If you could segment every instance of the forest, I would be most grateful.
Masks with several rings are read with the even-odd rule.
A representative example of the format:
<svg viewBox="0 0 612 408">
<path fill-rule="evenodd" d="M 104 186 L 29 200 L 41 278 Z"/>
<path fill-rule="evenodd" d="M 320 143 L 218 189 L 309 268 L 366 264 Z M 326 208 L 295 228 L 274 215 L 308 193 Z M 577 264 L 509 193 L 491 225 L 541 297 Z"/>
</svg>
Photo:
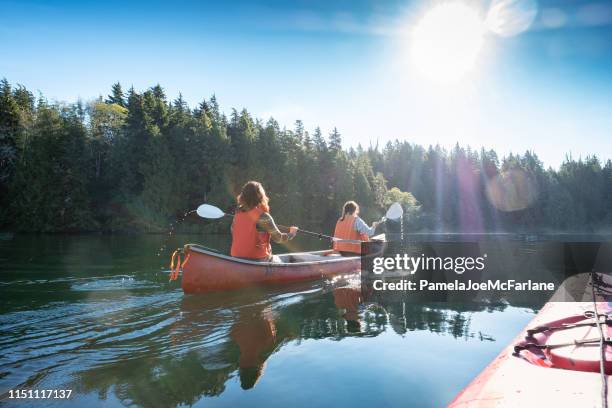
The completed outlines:
<svg viewBox="0 0 612 408">
<path fill-rule="evenodd" d="M 221 109 L 214 95 L 192 108 L 180 96 L 170 102 L 160 84 L 140 92 L 132 88 L 125 91 L 119 83 L 114 84 L 108 95 L 89 102 L 53 103 L 20 85 L 12 86 L 6 78 L 0 82 L 0 229 L 9 232 L 162 232 L 205 201 L 230 212 L 241 185 L 248 180 L 262 181 L 268 193 L 273 216 L 277 222 L 325 232 L 331 231 L 345 200 L 354 199 L 360 204 L 362 217 L 369 222 L 382 215 L 389 204 L 398 200 L 404 205 L 406 230 L 418 232 L 608 232 L 612 230 L 612 161 L 594 155 L 582 158 L 567 157 L 558 169 L 546 168 L 533 151 L 499 157 L 495 151 L 457 145 L 450 149 L 410 143 L 410 128 L 396 130 L 406 137 L 379 146 L 376 139 L 389 139 L 382 134 L 372 134 L 372 146 L 352 146 L 348 135 L 344 140 L 337 128 L 325 135 L 318 127 L 308 131 L 299 119 L 291 130 L 281 126 L 272 118 L 264 120 L 252 116 L 246 109 L 232 109 L 227 116 Z M 194 222 L 182 223 L 182 231 L 228 232 L 227 225 L 189 218 Z"/>
</svg>

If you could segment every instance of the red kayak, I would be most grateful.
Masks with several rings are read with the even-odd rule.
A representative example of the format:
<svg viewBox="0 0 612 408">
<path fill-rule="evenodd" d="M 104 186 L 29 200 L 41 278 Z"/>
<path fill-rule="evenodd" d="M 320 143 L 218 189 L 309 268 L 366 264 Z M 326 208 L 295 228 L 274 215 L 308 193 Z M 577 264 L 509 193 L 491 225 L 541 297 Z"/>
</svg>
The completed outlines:
<svg viewBox="0 0 612 408">
<path fill-rule="evenodd" d="M 609 339 L 612 334 L 612 277 L 605 274 L 580 274 L 567 279 L 553 297 L 508 347 L 504 350 L 450 403 L 448 407 L 529 407 L 543 404 L 560 407 L 600 407 L 612 399 L 607 396 L 606 388 L 612 385 L 608 377 L 612 372 L 612 344 Z M 594 300 L 591 279 L 594 283 L 596 295 Z"/>
<path fill-rule="evenodd" d="M 182 252 L 183 260 L 173 258 L 171 279 L 178 277 L 178 268 L 182 267 L 182 287 L 185 294 L 231 290 L 263 284 L 275 284 L 318 279 L 328 276 L 360 270 L 361 264 L 360 256 L 344 257 L 331 250 L 284 254 L 278 255 L 279 262 L 260 262 L 228 256 L 195 244 L 186 244 Z"/>
</svg>

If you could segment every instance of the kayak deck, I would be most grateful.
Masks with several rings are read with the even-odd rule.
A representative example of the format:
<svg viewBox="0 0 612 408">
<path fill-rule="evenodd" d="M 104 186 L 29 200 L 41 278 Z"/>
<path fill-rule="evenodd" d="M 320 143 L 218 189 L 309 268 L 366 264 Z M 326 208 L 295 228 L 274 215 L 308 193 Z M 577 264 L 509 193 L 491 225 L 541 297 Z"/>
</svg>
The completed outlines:
<svg viewBox="0 0 612 408">
<path fill-rule="evenodd" d="M 602 377 L 600 373 L 585 371 L 579 360 L 587 354 L 591 360 L 597 360 L 601 351 L 598 344 L 578 344 L 552 348 L 549 352 L 543 351 L 541 356 L 527 347 L 521 350 L 520 346 L 529 342 L 545 344 L 549 340 L 558 345 L 559 339 L 547 333 L 545 337 L 539 332 L 544 327 L 549 327 L 580 322 L 580 317 L 590 315 L 594 308 L 590 287 L 585 286 L 585 278 L 590 274 L 581 274 L 568 279 L 565 283 L 535 317 L 503 351 L 450 403 L 448 407 L 504 407 L 531 406 L 542 404 L 564 407 L 600 407 L 602 403 Z M 606 314 L 612 311 L 606 297 L 599 297 L 596 304 L 598 314 Z M 553 356 L 553 351 L 565 356 L 567 364 L 563 367 L 559 366 L 551 366 L 547 358 Z M 571 330 L 582 329 L 575 340 L 579 341 L 593 337 L 595 325 L 591 328 L 571 328 Z M 612 383 L 609 376 L 605 375 L 604 380 L 611 389 Z M 604 333 L 607 338 L 610 325 L 605 325 Z M 610 346 L 605 346 L 605 355 L 610 353 Z M 577 296 L 572 291 L 572 287 L 581 293 Z M 556 332 L 555 328 L 547 332 Z M 612 401 L 608 395 L 608 404 Z"/>
</svg>

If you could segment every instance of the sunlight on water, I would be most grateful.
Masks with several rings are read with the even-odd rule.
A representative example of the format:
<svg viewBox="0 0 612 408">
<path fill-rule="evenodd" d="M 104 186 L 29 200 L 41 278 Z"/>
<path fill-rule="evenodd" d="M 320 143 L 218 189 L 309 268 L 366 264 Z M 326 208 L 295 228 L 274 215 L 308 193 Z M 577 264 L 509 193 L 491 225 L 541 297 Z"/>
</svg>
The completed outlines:
<svg viewBox="0 0 612 408">
<path fill-rule="evenodd" d="M 528 305 L 523 298 L 518 306 L 438 303 L 423 304 L 363 298 L 358 275 L 340 276 L 329 280 L 196 296 L 184 296 L 178 283 L 168 283 L 163 261 L 154 254 L 164 236 L 129 237 L 86 236 L 82 237 L 19 237 L 2 243 L 2 313 L 0 317 L 0 394 L 6 406 L 19 406 L 5 399 L 10 388 L 70 388 L 76 392 L 69 405 L 94 404 L 172 407 L 179 405 L 210 406 L 286 406 L 339 405 L 338 395 L 321 389 L 341 390 L 346 406 L 378 406 L 382 404 L 425 406 L 443 406 L 508 343 L 533 315 L 539 305 Z M 203 243 L 223 247 L 227 236 Z M 179 237 L 172 245 L 204 237 Z M 51 402 L 39 401 L 36 406 L 51 406 Z"/>
</svg>

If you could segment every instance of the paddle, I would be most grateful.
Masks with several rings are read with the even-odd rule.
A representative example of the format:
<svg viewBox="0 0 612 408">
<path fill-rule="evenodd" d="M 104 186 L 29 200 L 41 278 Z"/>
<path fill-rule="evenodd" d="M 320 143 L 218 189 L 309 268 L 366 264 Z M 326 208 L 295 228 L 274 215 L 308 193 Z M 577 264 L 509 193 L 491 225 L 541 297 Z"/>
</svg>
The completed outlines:
<svg viewBox="0 0 612 408">
<path fill-rule="evenodd" d="M 203 204 L 198 207 L 196 211 L 198 215 L 203 218 L 212 219 L 218 219 L 224 216 L 233 216 L 225 213 L 217 207 L 207 204 Z"/>
<path fill-rule="evenodd" d="M 210 219 L 218 219 L 227 216 L 234 216 L 231 214 L 227 214 L 217 207 L 207 204 L 201 204 L 196 211 L 199 217 Z M 400 204 L 396 202 L 392 204 L 381 221 L 388 219 L 393 220 L 399 219 L 403 214 L 403 210 Z M 317 236 L 315 237 L 328 239 L 335 241 L 350 242 L 359 243 L 362 241 L 352 240 L 344 240 L 320 233 L 308 231 L 301 229 L 297 231 L 307 235 Z M 278 226 L 282 228 L 289 228 L 284 226 L 280 225 Z"/>
<path fill-rule="evenodd" d="M 387 219 L 392 220 L 397 220 L 403 216 L 403 208 L 398 202 L 394 202 L 389 208 L 386 213 L 384 217 L 379 221 L 384 223 Z M 319 233 L 307 231 L 306 230 L 298 229 L 298 231 L 303 233 L 316 236 L 320 238 L 327 238 L 333 241 L 352 242 L 357 243 L 362 241 L 352 240 L 343 240 L 330 236 Z"/>
<path fill-rule="evenodd" d="M 402 217 L 403 215 L 403 209 L 401 205 L 397 202 L 395 202 L 388 208 L 387 212 L 383 218 L 382 217 L 381 222 L 383 222 L 387 220 L 387 219 L 392 220 L 396 220 Z"/>
<path fill-rule="evenodd" d="M 198 207 L 196 211 L 199 216 L 203 218 L 212 219 L 218 219 L 223 217 L 228 216 L 232 217 L 234 215 L 225 213 L 217 207 L 207 204 L 203 204 Z M 313 232 L 301 229 L 298 229 L 298 232 L 309 235 L 316 236 L 319 238 L 325 238 L 338 241 L 339 239 L 331 236 L 320 233 Z M 289 228 L 278 224 L 279 227 L 287 229 Z M 360 242 L 359 240 L 354 242 Z"/>
</svg>

